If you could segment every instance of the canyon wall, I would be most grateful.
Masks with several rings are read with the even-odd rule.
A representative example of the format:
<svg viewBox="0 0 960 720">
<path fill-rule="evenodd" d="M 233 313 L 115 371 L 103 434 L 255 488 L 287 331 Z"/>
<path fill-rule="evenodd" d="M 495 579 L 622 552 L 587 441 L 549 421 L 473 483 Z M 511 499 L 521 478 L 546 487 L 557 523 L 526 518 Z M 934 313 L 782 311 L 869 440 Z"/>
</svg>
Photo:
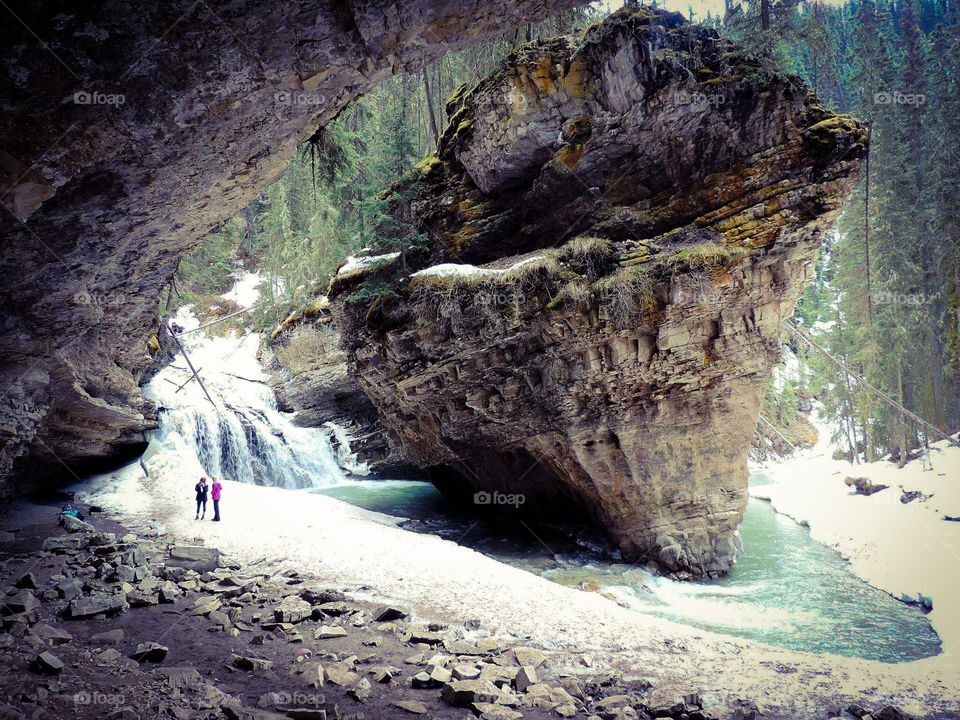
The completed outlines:
<svg viewBox="0 0 960 720">
<path fill-rule="evenodd" d="M 562 38 L 526 46 L 472 90 L 461 89 L 449 102 L 450 121 L 437 152 L 388 192 L 395 217 L 409 226 L 380 256 L 346 264 L 332 282 L 329 295 L 353 374 L 377 408 L 394 444 L 449 492 L 524 494 L 524 508 L 543 518 L 571 512 L 587 515 L 607 530 L 629 559 L 656 562 L 683 577 L 726 572 L 741 549 L 737 532 L 747 501 L 747 455 L 772 367 L 779 359 L 782 327 L 812 276 L 820 242 L 848 196 L 867 144 L 862 125 L 824 110 L 798 78 L 777 73 L 712 31 L 664 11 L 623 9 L 579 38 Z"/>
<path fill-rule="evenodd" d="M 337 0 L 299 0 L 270 4 L 241 0 L 180 4 L 150 0 L 134 3 L 115 0 L 77 6 L 15 0 L 2 8 L 4 61 L 0 68 L 0 301 L 4 310 L 0 328 L 0 496 L 35 489 L 42 479 L 70 480 L 93 462 L 136 451 L 154 420 L 152 407 L 139 395 L 138 378 L 150 362 L 161 291 L 168 285 L 183 253 L 247 204 L 284 170 L 299 145 L 354 98 L 394 72 L 406 72 L 482 37 L 576 4 L 576 0 Z"/>
</svg>

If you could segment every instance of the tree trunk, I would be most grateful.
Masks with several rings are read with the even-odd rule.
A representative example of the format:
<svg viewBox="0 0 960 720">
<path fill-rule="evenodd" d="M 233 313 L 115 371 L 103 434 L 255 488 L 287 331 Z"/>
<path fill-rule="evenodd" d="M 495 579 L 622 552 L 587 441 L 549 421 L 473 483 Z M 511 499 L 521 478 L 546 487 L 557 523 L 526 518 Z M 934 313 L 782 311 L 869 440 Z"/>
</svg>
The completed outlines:
<svg viewBox="0 0 960 720">
<path fill-rule="evenodd" d="M 425 65 L 422 69 L 422 77 L 424 85 L 424 89 L 426 97 L 429 121 L 429 127 L 432 142 L 436 145 L 439 135 L 438 128 L 434 106 L 433 97 L 429 80 L 428 70 Z"/>
<path fill-rule="evenodd" d="M 908 443 L 906 419 L 901 415 L 899 418 L 899 431 L 898 466 L 903 467 L 907 461 Z M 904 403 L 904 394 L 903 373 L 902 360 L 898 359 L 897 364 L 898 401 L 902 406 Z"/>
<path fill-rule="evenodd" d="M 771 8 L 770 4 L 771 0 L 761 0 L 761 27 L 764 32 L 769 31 L 771 26 Z"/>
</svg>

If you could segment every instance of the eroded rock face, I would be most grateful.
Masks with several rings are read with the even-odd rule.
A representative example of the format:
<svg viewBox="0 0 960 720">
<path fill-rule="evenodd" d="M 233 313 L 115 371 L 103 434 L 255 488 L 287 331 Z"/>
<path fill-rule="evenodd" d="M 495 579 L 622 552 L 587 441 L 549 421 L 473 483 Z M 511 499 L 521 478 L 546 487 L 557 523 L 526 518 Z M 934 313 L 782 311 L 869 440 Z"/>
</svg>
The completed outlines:
<svg viewBox="0 0 960 720">
<path fill-rule="evenodd" d="M 581 510 L 606 527 L 630 559 L 653 559 L 679 573 L 714 574 L 727 571 L 739 551 L 738 527 L 747 501 L 747 454 L 772 366 L 778 361 L 781 327 L 810 279 L 822 234 L 838 214 L 865 150 L 865 131 L 856 121 L 826 112 L 797 78 L 766 73 L 731 43 L 670 13 L 623 10 L 580 39 L 562 39 L 527 47 L 479 86 L 452 99 L 454 115 L 436 157 L 428 158 L 395 193 L 396 213 L 415 224 L 402 256 L 338 275 L 329 293 L 356 376 L 409 460 L 432 470 L 439 485 L 463 492 L 482 490 L 525 494 L 524 508 L 547 518 L 553 509 Z"/>
<path fill-rule="evenodd" d="M 0 299 L 4 311 L 0 327 L 0 495 L 33 488 L 44 473 L 67 479 L 87 461 L 135 449 L 153 422 L 151 406 L 138 394 L 137 379 L 150 361 L 149 340 L 156 328 L 159 293 L 168 284 L 183 252 L 245 205 L 285 168 L 298 144 L 352 100 L 392 72 L 406 71 L 490 33 L 577 4 L 572 0 L 521 0 L 513 3 L 482 0 L 297 0 L 271 5 L 245 0 L 187 5 L 150 0 L 134 4 L 111 1 L 52 9 L 45 3 L 12 2 L 2 32 L 0 140 Z"/>
</svg>

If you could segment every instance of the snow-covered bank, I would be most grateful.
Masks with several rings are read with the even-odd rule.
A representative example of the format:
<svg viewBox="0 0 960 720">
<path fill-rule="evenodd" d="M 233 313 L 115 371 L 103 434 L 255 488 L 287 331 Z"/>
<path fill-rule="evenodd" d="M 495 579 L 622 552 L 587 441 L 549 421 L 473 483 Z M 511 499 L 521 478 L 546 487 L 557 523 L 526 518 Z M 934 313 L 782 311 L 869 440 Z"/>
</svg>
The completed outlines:
<svg viewBox="0 0 960 720">
<path fill-rule="evenodd" d="M 858 465 L 832 459 L 829 429 L 821 426 L 818 445 L 783 462 L 768 466 L 765 470 L 774 480 L 773 484 L 751 487 L 752 496 L 770 500 L 776 510 L 808 526 L 814 539 L 833 547 L 851 562 L 851 570 L 871 584 L 901 599 L 932 602 L 930 620 L 943 642 L 943 656 L 920 662 L 940 664 L 946 655 L 951 664 L 960 653 L 960 524 L 944 518 L 960 516 L 960 449 L 943 441 L 931 447 L 929 466 L 922 458 L 911 462 L 901 469 L 887 460 Z M 858 494 L 844 482 L 847 477 L 866 478 L 876 485 L 885 485 L 889 488 L 868 496 Z M 901 494 L 912 490 L 923 494 L 908 503 L 901 502 Z"/>
</svg>

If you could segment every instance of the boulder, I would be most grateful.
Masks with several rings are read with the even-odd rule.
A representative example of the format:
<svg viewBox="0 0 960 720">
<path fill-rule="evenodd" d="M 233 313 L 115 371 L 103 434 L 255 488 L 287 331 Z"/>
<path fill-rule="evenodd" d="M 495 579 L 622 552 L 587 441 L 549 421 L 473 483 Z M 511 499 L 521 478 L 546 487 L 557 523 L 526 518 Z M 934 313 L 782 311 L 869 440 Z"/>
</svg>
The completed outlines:
<svg viewBox="0 0 960 720">
<path fill-rule="evenodd" d="M 5 615 L 10 615 L 33 612 L 40 607 L 40 601 L 28 590 L 21 590 L 21 591 L 0 600 L 0 611 Z"/>
<path fill-rule="evenodd" d="M 219 567 L 220 552 L 216 549 L 202 546 L 180 545 L 174 545 L 170 550 L 170 557 L 167 562 L 167 566 L 194 570 L 201 572 L 214 570 Z"/>
<path fill-rule="evenodd" d="M 155 671 L 158 675 L 165 678 L 168 686 L 172 688 L 180 689 L 200 687 L 201 677 L 197 669 L 193 667 L 185 666 L 183 667 L 172 667 L 160 668 Z"/>
<path fill-rule="evenodd" d="M 37 672 L 49 675 L 58 675 L 63 671 L 64 665 L 62 661 L 56 656 L 48 651 L 44 651 L 37 655 L 33 662 L 33 669 Z"/>
<path fill-rule="evenodd" d="M 373 613 L 374 620 L 380 622 L 388 622 L 406 618 L 408 614 L 406 610 L 390 605 L 384 605 L 376 608 Z"/>
<path fill-rule="evenodd" d="M 407 236 L 422 238 L 417 250 L 338 273 L 326 293 L 352 376 L 376 408 L 391 441 L 416 466 L 442 470 L 444 491 L 504 513 L 534 507 L 539 515 L 578 515 L 606 529 L 627 560 L 656 558 L 671 571 L 710 576 L 728 571 L 742 548 L 737 531 L 747 505 L 748 454 L 773 365 L 779 364 L 782 328 L 811 279 L 820 244 L 852 190 L 867 146 L 865 126 L 825 109 L 794 76 L 767 70 L 749 49 L 667 10 L 626 7 L 590 28 L 583 37 L 548 38 L 508 57 L 483 81 L 450 97 L 449 124 L 433 154 L 387 192 L 388 210 Z"/>
<path fill-rule="evenodd" d="M 135 650 L 130 657 L 138 662 L 151 662 L 158 663 L 163 661 L 168 653 L 168 648 L 155 642 L 147 641 L 138 643 Z"/>
<path fill-rule="evenodd" d="M 88 617 L 102 613 L 110 613 L 119 612 L 129 607 L 125 594 L 102 595 L 98 594 L 78 597 L 71 601 L 69 605 L 69 617 L 75 619 Z"/>
<path fill-rule="evenodd" d="M 481 720 L 521 720 L 523 717 L 522 713 L 499 704 L 486 702 L 478 702 L 472 704 L 473 710 Z"/>
<path fill-rule="evenodd" d="M 535 667 L 529 666 L 522 666 L 516 674 L 513 682 L 514 686 L 518 692 L 525 692 L 531 686 L 539 682 Z"/>
<path fill-rule="evenodd" d="M 316 629 L 314 633 L 314 639 L 329 639 L 342 638 L 348 635 L 347 631 L 343 628 L 338 626 L 327 626 L 323 625 Z"/>
<path fill-rule="evenodd" d="M 230 662 L 232 666 L 241 670 L 258 672 L 272 668 L 274 663 L 270 660 L 263 658 L 258 658 L 246 656 L 232 655 Z"/>
<path fill-rule="evenodd" d="M 441 696 L 444 701 L 456 707 L 468 707 L 475 703 L 495 703 L 500 695 L 499 690 L 490 682 L 483 680 L 453 680 L 442 687 Z"/>
<path fill-rule="evenodd" d="M 416 700 L 393 700 L 389 704 L 411 714 L 423 714 L 427 713 L 427 707 L 423 702 Z"/>
<path fill-rule="evenodd" d="M 274 616 L 277 622 L 290 623 L 297 623 L 310 618 L 312 614 L 313 608 L 311 604 L 296 596 L 288 596 L 283 599 L 277 608 L 274 609 Z"/>
<path fill-rule="evenodd" d="M 89 638 L 93 644 L 99 644 L 116 645 L 123 641 L 124 637 L 124 630 L 119 628 L 96 633 Z"/>
<path fill-rule="evenodd" d="M 546 658 L 542 652 L 536 649 L 530 648 L 519 647 L 512 650 L 511 653 L 517 664 L 523 667 L 530 667 L 535 669 L 546 663 Z"/>
<path fill-rule="evenodd" d="M 73 638 L 71 634 L 59 628 L 56 628 L 46 624 L 37 624 L 30 628 L 29 633 L 45 644 L 51 646 L 69 643 Z"/>
<path fill-rule="evenodd" d="M 37 584 L 35 576 L 32 572 L 27 572 L 17 579 L 14 584 L 16 588 L 23 589 L 37 589 Z"/>
</svg>

